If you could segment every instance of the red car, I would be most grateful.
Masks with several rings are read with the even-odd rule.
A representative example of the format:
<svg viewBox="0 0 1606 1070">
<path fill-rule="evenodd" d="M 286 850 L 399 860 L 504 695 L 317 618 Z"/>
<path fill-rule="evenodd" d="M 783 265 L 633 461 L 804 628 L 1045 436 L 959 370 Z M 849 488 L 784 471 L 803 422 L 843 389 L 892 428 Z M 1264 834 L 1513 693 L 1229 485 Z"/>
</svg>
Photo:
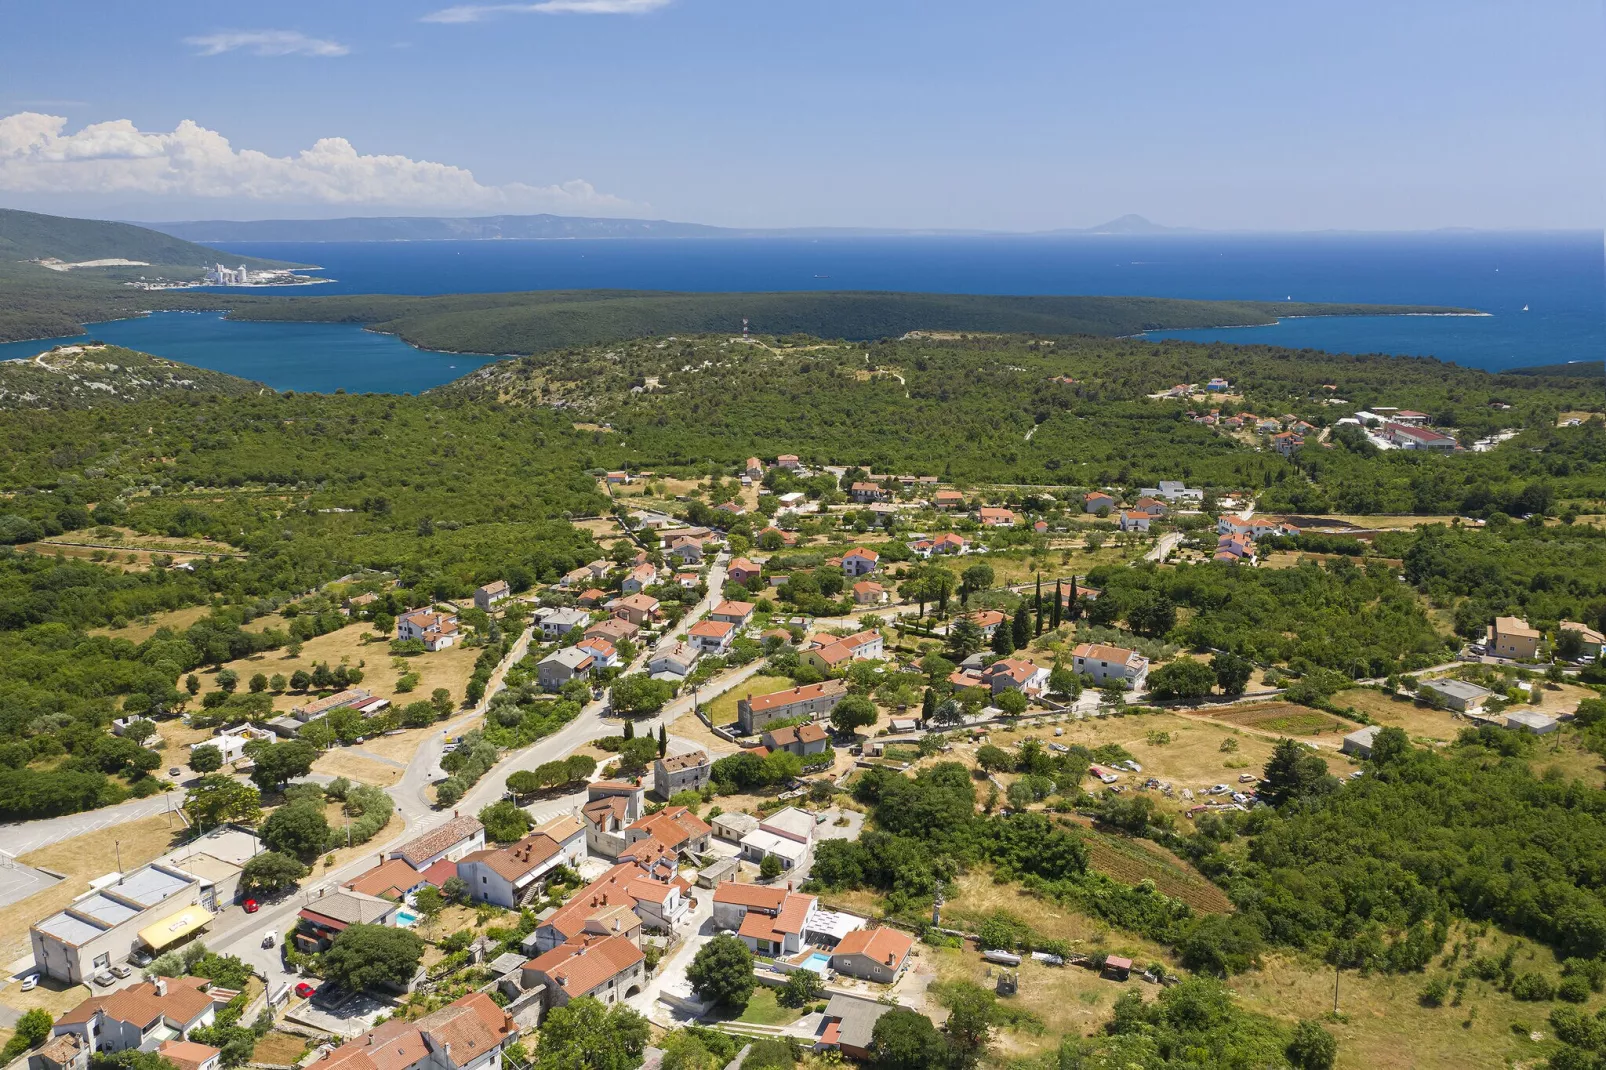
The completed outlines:
<svg viewBox="0 0 1606 1070">
<path fill-rule="evenodd" d="M 254 914 L 260 910 L 260 903 L 255 899 L 249 898 L 244 901 L 243 908 L 247 914 Z"/>
<path fill-rule="evenodd" d="M 300 982 L 295 986 L 294 991 L 295 995 L 299 998 L 306 999 L 310 998 L 316 991 L 314 986 L 306 982 Z"/>
</svg>

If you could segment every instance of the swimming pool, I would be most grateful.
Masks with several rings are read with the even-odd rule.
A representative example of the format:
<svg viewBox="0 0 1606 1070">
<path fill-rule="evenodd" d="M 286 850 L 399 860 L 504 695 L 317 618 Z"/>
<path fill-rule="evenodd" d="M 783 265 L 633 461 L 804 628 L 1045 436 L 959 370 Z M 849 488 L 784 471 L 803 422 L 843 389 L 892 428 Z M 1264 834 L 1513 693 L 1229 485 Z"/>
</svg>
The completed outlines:
<svg viewBox="0 0 1606 1070">
<path fill-rule="evenodd" d="M 406 908 L 403 908 L 398 910 L 395 916 L 395 923 L 397 927 L 407 928 L 415 924 L 419 919 L 419 915 Z"/>
<path fill-rule="evenodd" d="M 799 964 L 802 968 L 807 969 L 822 975 L 830 968 L 830 956 L 822 952 L 816 951 L 811 954 Z"/>
</svg>

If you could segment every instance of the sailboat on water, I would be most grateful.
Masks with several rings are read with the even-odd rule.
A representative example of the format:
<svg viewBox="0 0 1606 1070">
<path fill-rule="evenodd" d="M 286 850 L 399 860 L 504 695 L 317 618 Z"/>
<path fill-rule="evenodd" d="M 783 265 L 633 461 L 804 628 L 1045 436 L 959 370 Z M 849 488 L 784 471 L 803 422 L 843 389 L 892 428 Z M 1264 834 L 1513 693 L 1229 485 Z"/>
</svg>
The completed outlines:
<svg viewBox="0 0 1606 1070">
<path fill-rule="evenodd" d="M 1529 312 L 1529 305 L 1525 303 L 1521 310 L 1521 311 L 1525 312 Z"/>
</svg>

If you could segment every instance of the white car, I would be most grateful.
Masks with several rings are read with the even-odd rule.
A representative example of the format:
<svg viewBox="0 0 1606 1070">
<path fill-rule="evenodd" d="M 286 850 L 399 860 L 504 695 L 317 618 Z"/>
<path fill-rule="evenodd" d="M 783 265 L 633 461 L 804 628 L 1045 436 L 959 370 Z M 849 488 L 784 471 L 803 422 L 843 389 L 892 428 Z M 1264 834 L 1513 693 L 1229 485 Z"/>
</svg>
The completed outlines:
<svg viewBox="0 0 1606 1070">
<path fill-rule="evenodd" d="M 1226 794 L 1230 790 L 1227 784 L 1216 784 L 1209 790 L 1209 794 L 1216 795 Z"/>
<path fill-rule="evenodd" d="M 1126 769 L 1136 773 L 1142 773 L 1142 766 L 1134 760 L 1129 759 L 1122 763 Z"/>
<path fill-rule="evenodd" d="M 21 983 L 20 990 L 24 992 L 31 991 L 38 986 L 39 979 L 37 974 L 30 974 L 22 979 Z"/>
</svg>

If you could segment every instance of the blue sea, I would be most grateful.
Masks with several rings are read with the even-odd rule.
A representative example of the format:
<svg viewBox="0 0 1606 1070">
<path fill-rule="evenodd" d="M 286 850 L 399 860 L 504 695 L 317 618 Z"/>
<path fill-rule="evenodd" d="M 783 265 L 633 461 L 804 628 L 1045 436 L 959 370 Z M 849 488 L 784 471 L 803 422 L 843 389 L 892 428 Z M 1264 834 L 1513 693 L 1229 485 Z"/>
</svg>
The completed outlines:
<svg viewBox="0 0 1606 1070">
<path fill-rule="evenodd" d="M 1606 250 L 1601 233 L 1437 232 L 1422 234 L 1187 235 L 1027 237 L 862 237 L 367 243 L 250 243 L 221 245 L 220 256 L 249 255 L 316 264 L 329 284 L 260 293 L 436 293 L 595 288 L 696 291 L 893 290 L 961 293 L 1141 295 L 1180 298 L 1450 305 L 1489 313 L 1478 317 L 1377 317 L 1292 319 L 1267 327 L 1161 332 L 1150 335 L 1315 348 L 1339 352 L 1423 355 L 1489 370 L 1601 358 L 1606 352 Z M 93 327 L 96 337 L 269 383 L 280 389 L 414 392 L 450 380 L 484 361 L 478 358 L 426 353 L 348 325 L 228 323 L 212 315 L 174 314 Z M 31 355 L 49 343 L 0 344 L 0 358 Z"/>
</svg>

